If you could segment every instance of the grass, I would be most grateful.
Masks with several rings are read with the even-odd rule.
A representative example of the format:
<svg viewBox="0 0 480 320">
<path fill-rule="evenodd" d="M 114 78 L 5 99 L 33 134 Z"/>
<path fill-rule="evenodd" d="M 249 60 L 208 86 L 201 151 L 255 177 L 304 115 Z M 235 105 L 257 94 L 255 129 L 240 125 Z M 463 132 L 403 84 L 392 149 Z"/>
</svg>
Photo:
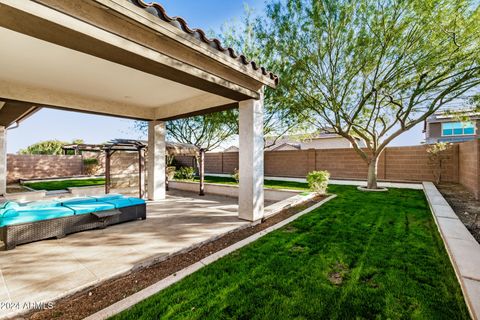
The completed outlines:
<svg viewBox="0 0 480 320">
<path fill-rule="evenodd" d="M 47 181 L 43 182 L 39 182 L 25 183 L 24 185 L 31 188 L 35 190 L 45 190 L 49 191 L 56 190 L 63 190 L 72 187 L 98 186 L 105 184 L 105 178 L 92 178 L 90 179 L 85 179 L 65 180 Z"/>
<path fill-rule="evenodd" d="M 114 319 L 341 319 L 470 319 L 460 288 L 423 194 L 419 190 L 392 189 L 385 193 L 367 193 L 358 191 L 355 187 L 334 185 L 329 187 L 330 193 L 336 193 L 338 197 L 288 225 L 213 263 L 118 315 Z M 305 183 L 270 182 L 278 187 L 286 185 L 306 189 Z"/>
</svg>

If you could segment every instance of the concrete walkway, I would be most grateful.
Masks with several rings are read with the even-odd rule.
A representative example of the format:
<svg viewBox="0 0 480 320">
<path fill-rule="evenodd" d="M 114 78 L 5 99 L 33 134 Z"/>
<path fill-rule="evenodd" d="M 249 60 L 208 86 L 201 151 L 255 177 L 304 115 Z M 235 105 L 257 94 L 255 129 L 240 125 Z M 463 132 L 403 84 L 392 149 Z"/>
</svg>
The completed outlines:
<svg viewBox="0 0 480 320">
<path fill-rule="evenodd" d="M 10 308 L 0 310 L 0 317 L 25 311 L 26 303 L 48 302 L 126 272 L 134 268 L 150 262 L 239 227 L 248 223 L 237 218 L 237 199 L 210 195 L 201 198 L 193 194 L 175 191 L 170 193 L 166 200 L 148 204 L 146 221 L 131 222 L 109 227 L 105 229 L 77 233 L 58 240 L 47 240 L 19 246 L 12 251 L 0 251 L 0 303 L 10 302 Z"/>
</svg>

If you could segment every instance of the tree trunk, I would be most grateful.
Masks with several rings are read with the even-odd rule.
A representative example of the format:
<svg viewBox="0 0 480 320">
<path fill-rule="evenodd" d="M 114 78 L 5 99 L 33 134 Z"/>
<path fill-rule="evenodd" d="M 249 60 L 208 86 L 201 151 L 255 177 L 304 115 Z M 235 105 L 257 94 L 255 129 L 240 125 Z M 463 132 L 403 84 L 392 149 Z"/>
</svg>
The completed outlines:
<svg viewBox="0 0 480 320">
<path fill-rule="evenodd" d="M 368 164 L 368 177 L 367 188 L 370 189 L 376 189 L 378 188 L 377 183 L 377 174 L 378 160 L 378 156 L 373 157 Z"/>
</svg>

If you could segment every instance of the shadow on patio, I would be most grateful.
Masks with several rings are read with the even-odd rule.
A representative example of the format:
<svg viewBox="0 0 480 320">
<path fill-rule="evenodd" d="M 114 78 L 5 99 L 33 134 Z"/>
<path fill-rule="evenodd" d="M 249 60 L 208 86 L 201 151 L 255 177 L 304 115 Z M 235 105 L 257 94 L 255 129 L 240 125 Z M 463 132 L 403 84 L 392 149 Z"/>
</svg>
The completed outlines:
<svg viewBox="0 0 480 320">
<path fill-rule="evenodd" d="M 20 306 L 25 303 L 47 302 L 123 273 L 156 259 L 160 258 L 239 227 L 248 223 L 237 217 L 237 199 L 220 196 L 209 195 L 201 197 L 189 192 L 170 191 L 166 200 L 149 203 L 147 207 L 147 219 L 143 221 L 136 221 L 108 227 L 102 230 L 94 230 L 73 234 L 59 240 L 47 240 L 19 246 L 14 250 L 0 252 L 0 264 L 2 280 L 0 284 L 0 301 L 20 302 Z M 17 312 L 23 310 L 1 310 L 0 317 L 12 312 Z"/>
</svg>

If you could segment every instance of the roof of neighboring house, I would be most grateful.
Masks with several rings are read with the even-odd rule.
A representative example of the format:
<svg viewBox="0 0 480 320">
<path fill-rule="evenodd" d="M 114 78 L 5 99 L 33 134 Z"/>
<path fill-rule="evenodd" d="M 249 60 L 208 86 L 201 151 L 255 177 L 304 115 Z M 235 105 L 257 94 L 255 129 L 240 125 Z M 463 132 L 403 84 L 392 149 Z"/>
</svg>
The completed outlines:
<svg viewBox="0 0 480 320">
<path fill-rule="evenodd" d="M 467 117 L 471 119 L 472 120 L 480 119 L 480 112 L 476 111 L 473 109 L 467 108 L 469 109 L 461 109 L 453 111 L 449 110 L 439 111 L 427 118 L 426 122 L 432 123 L 439 122 L 443 122 L 451 120 L 455 120 L 456 117 Z"/>
<path fill-rule="evenodd" d="M 296 143 L 300 141 L 306 141 L 320 139 L 327 139 L 342 138 L 341 136 L 333 132 L 320 132 L 322 133 L 310 134 L 287 135 L 278 138 L 274 136 L 269 136 L 265 137 L 267 144 L 275 142 L 276 145 L 284 143 Z M 275 139 L 277 139 L 278 140 L 276 142 Z"/>
<path fill-rule="evenodd" d="M 224 149 L 224 152 L 234 152 L 239 150 L 240 149 L 236 146 L 232 145 L 232 146 L 227 147 L 229 148 Z"/>
<path fill-rule="evenodd" d="M 130 2 L 175 27 L 183 31 L 187 34 L 205 43 L 211 47 L 227 55 L 234 60 L 239 61 L 244 65 L 251 67 L 255 71 L 260 70 L 263 75 L 268 77 L 273 80 L 277 85 L 279 80 L 278 76 L 262 67 L 257 65 L 255 61 L 248 60 L 246 56 L 238 53 L 232 48 L 223 46 L 220 40 L 215 38 L 211 39 L 207 37 L 204 30 L 195 28 L 190 28 L 186 21 L 180 17 L 169 17 L 163 6 L 156 2 L 148 3 L 142 0 L 127 0 Z"/>
<path fill-rule="evenodd" d="M 301 148 L 300 144 L 290 143 L 283 143 L 279 145 L 275 145 L 270 148 L 269 149 L 268 147 L 269 151 L 273 151 L 281 149 L 285 147 L 289 147 L 300 150 Z"/>
</svg>

